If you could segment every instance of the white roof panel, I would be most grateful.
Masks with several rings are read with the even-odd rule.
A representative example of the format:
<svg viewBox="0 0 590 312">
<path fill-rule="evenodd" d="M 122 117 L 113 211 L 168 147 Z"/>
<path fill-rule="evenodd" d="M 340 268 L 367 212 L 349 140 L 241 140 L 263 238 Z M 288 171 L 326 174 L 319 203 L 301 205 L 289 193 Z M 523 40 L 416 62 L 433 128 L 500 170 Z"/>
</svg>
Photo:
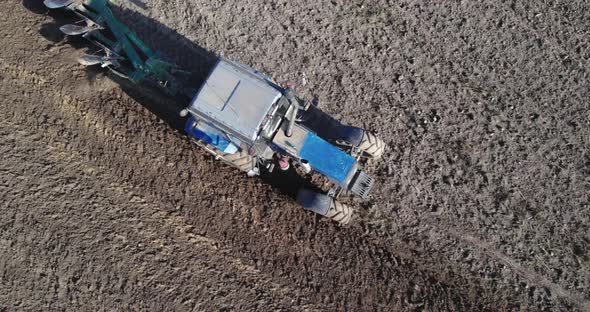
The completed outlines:
<svg viewBox="0 0 590 312">
<path fill-rule="evenodd" d="M 282 93 L 261 79 L 225 61 L 221 60 L 215 67 L 197 95 L 193 100 L 189 110 L 197 115 L 206 116 L 213 122 L 221 124 L 223 128 L 229 129 L 235 133 L 228 133 L 251 141 L 255 140 L 259 132 L 261 125 L 273 104 L 281 97 Z"/>
</svg>

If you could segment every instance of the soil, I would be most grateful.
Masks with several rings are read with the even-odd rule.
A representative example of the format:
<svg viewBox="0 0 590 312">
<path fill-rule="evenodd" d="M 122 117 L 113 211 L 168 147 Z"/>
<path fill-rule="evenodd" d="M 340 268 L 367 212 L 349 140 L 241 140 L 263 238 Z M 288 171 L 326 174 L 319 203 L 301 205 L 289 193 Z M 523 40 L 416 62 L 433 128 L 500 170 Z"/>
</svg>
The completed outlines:
<svg viewBox="0 0 590 312">
<path fill-rule="evenodd" d="M 182 104 L 145 88 L 131 86 L 99 70 L 82 68 L 74 60 L 90 47 L 81 41 L 61 36 L 57 27 L 73 19 L 65 13 L 47 12 L 37 0 L 0 1 L 0 143 L 0 311 L 203 311 L 207 310 L 278 311 L 590 311 L 590 112 L 589 108 L 590 4 L 586 1 L 443 1 L 439 3 L 408 1 L 166 1 L 122 1 L 115 11 L 150 45 L 191 71 L 197 88 L 218 54 L 266 71 L 280 83 L 295 81 L 302 96 L 319 101 L 321 108 L 348 123 L 374 130 L 389 145 L 384 160 L 366 165 L 378 182 L 370 201 L 353 201 L 357 212 L 350 226 L 340 227 L 298 207 L 289 196 L 295 178 L 251 179 L 211 158 L 176 130 L 181 123 L 175 116 Z"/>
</svg>

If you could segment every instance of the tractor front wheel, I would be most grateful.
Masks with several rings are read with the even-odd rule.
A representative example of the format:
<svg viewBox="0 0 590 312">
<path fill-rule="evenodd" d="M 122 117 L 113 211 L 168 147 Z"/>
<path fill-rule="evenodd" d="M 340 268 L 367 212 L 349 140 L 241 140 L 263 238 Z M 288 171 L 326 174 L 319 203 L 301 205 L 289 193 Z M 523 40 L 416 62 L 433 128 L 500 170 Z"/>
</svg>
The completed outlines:
<svg viewBox="0 0 590 312">
<path fill-rule="evenodd" d="M 372 159 L 379 159 L 382 157 L 385 150 L 385 144 L 383 140 L 377 137 L 372 133 L 368 131 L 365 131 L 363 138 L 361 142 L 357 148 L 363 152 L 363 156 Z"/>
<path fill-rule="evenodd" d="M 325 217 L 326 217 L 343 225 L 345 225 L 349 223 L 352 217 L 353 211 L 351 207 L 338 201 L 333 199 L 332 206 Z"/>
<path fill-rule="evenodd" d="M 338 201 L 327 194 L 304 188 L 303 188 L 298 191 L 296 202 L 304 208 L 314 212 L 339 223 L 344 226 L 349 223 L 352 217 L 353 211 L 350 207 Z"/>
</svg>

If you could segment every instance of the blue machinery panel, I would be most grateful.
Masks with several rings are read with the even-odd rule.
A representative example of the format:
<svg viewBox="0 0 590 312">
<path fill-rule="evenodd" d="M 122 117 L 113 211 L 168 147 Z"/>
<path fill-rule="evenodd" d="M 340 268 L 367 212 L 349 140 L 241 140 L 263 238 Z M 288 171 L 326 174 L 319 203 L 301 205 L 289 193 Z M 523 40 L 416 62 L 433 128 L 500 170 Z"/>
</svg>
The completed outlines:
<svg viewBox="0 0 590 312">
<path fill-rule="evenodd" d="M 185 130 L 189 135 L 202 141 L 210 145 L 223 152 L 231 154 L 235 153 L 237 151 L 237 147 L 230 141 L 225 137 L 218 134 L 203 130 L 194 126 L 196 121 L 194 117 L 190 117 L 185 126 Z"/>
<path fill-rule="evenodd" d="M 324 175 L 344 186 L 346 179 L 356 163 L 356 159 L 334 146 L 319 137 L 313 133 L 309 132 L 299 153 L 300 157 L 308 161 L 312 168 Z"/>
</svg>

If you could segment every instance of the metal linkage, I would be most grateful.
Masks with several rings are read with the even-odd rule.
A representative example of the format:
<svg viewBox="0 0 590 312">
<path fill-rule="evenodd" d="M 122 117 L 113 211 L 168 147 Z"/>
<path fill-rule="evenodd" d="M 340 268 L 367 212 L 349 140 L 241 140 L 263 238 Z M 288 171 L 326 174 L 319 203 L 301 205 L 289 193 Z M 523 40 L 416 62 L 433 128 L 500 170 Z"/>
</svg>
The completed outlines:
<svg viewBox="0 0 590 312">
<path fill-rule="evenodd" d="M 45 0 L 44 4 L 50 9 L 64 8 L 72 11 L 86 22 L 86 26 L 76 25 L 65 25 L 60 28 L 63 33 L 72 36 L 82 36 L 104 50 L 105 56 L 87 55 L 79 59 L 80 63 L 87 66 L 100 65 L 109 69 L 135 83 L 140 83 L 145 80 L 149 80 L 161 86 L 171 95 L 175 95 L 181 91 L 182 87 L 178 80 L 172 73 L 185 73 L 174 64 L 161 58 L 159 54 L 148 47 L 124 24 L 117 19 L 109 7 L 109 0 L 88 0 L 84 1 L 64 0 Z"/>
</svg>

